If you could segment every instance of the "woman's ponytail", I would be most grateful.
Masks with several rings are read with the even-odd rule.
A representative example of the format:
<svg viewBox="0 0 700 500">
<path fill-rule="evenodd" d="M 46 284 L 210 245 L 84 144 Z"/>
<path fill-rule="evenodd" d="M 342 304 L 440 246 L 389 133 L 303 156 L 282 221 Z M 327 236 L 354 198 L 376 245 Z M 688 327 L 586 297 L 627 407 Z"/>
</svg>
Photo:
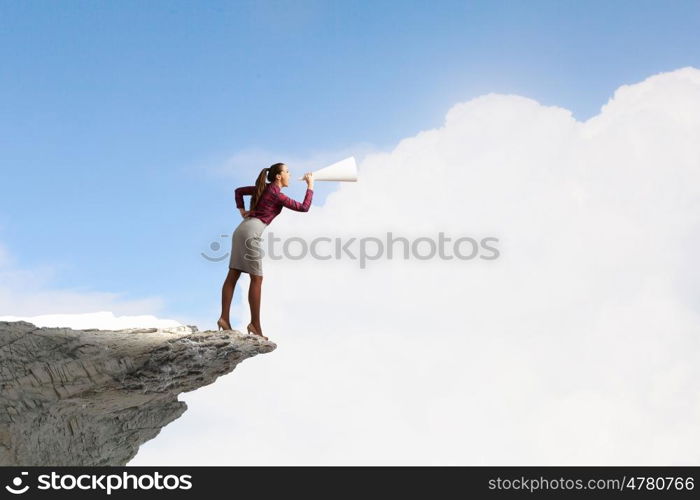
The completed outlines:
<svg viewBox="0 0 700 500">
<path fill-rule="evenodd" d="M 256 206 L 262 195 L 265 189 L 266 185 L 266 180 L 269 168 L 265 168 L 261 170 L 261 171 L 256 181 L 255 186 L 255 191 L 251 199 L 251 203 L 250 208 L 251 211 L 255 210 Z"/>
<path fill-rule="evenodd" d="M 262 169 L 255 183 L 255 191 L 251 199 L 251 211 L 255 210 L 256 206 L 268 184 L 274 182 L 277 174 L 282 170 L 284 163 L 276 163 L 267 168 Z"/>
</svg>

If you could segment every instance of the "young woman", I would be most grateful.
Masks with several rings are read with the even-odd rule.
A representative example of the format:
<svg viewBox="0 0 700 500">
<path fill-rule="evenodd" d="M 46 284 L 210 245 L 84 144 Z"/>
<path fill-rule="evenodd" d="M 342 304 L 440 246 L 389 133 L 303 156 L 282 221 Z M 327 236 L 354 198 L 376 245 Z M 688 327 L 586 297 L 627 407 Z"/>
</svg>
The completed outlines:
<svg viewBox="0 0 700 500">
<path fill-rule="evenodd" d="M 313 194 L 313 175 L 310 171 L 303 176 L 308 186 L 304 200 L 300 203 L 282 194 L 281 189 L 289 185 L 290 173 L 285 163 L 277 163 L 267 168 L 263 169 L 258 176 L 255 186 L 238 187 L 235 191 L 236 205 L 244 219 L 237 227 L 232 237 L 232 247 L 228 273 L 222 288 L 222 307 L 221 316 L 217 322 L 219 329 L 231 330 L 229 319 L 230 306 L 236 284 L 241 272 L 250 274 L 250 282 L 248 298 L 251 312 L 251 322 L 247 327 L 248 333 L 259 335 L 268 340 L 262 333 L 259 314 L 263 273 L 260 249 L 259 245 L 263 231 L 284 207 L 301 212 L 307 212 L 311 205 Z M 250 211 L 245 211 L 243 195 L 251 195 Z"/>
</svg>

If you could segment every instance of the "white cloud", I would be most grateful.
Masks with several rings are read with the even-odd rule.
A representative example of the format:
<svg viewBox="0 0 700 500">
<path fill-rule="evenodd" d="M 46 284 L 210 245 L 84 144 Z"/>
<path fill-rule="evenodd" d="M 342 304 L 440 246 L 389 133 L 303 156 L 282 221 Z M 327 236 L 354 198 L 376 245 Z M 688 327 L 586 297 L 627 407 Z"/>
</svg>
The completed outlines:
<svg viewBox="0 0 700 500">
<path fill-rule="evenodd" d="M 213 385 L 184 396 L 190 410 L 144 446 L 130 465 L 319 464 L 592 464 L 697 464 L 700 458 L 699 336 L 699 268 L 695 260 L 700 250 L 700 70 L 685 68 L 621 87 L 597 116 L 581 124 L 566 109 L 544 106 L 521 96 L 489 94 L 451 108 L 442 127 L 404 139 L 389 153 L 367 155 L 360 164 L 360 182 L 344 184 L 306 215 L 284 211 L 267 230 L 281 236 L 404 235 L 497 236 L 501 257 L 494 261 L 375 261 L 361 271 L 355 261 L 266 261 L 262 311 L 265 333 L 278 343 L 278 350 L 245 363 Z M 233 327 L 247 324 L 246 303 L 233 309 Z"/>
<path fill-rule="evenodd" d="M 131 328 L 164 328 L 182 325 L 178 322 L 173 320 L 160 319 L 152 315 L 122 316 L 115 316 L 111 311 L 100 311 L 91 313 L 75 314 L 48 314 L 32 316 L 0 316 L 0 321 L 27 321 L 39 327 L 66 327 L 74 329 L 90 329 L 115 330 Z"/>
<path fill-rule="evenodd" d="M 142 327 L 165 327 L 181 325 L 178 321 L 158 318 L 152 315 L 163 309 L 164 301 L 159 297 L 149 297 L 142 299 L 128 299 L 124 294 L 92 291 L 77 288 L 73 289 L 60 289 L 51 284 L 61 269 L 46 266 L 30 269 L 19 268 L 18 261 L 4 245 L 0 244 L 0 321 L 28 321 L 40 327 L 67 327 L 79 329 L 97 328 L 102 329 L 112 329 Z"/>
</svg>

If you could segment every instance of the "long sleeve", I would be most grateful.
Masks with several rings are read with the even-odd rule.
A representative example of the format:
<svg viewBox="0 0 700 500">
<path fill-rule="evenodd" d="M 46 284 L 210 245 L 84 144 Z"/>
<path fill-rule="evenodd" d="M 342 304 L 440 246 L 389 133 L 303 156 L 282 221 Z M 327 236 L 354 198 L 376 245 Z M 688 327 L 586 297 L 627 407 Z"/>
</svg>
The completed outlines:
<svg viewBox="0 0 700 500">
<path fill-rule="evenodd" d="M 240 209 L 244 209 L 244 204 L 243 195 L 253 195 L 255 191 L 255 186 L 243 186 L 245 187 L 240 187 L 235 190 L 235 197 L 236 207 Z"/>
<path fill-rule="evenodd" d="M 285 207 L 295 211 L 303 212 L 307 212 L 310 208 L 313 196 L 313 190 L 308 188 L 307 188 L 304 200 L 300 203 L 288 197 L 281 192 L 278 193 L 278 199 Z"/>
</svg>

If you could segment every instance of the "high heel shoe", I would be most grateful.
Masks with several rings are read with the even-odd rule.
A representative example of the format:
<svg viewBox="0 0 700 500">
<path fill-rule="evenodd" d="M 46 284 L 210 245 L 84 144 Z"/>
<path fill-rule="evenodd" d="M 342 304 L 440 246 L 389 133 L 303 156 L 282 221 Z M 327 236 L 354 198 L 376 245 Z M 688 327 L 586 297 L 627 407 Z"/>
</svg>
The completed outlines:
<svg viewBox="0 0 700 500">
<path fill-rule="evenodd" d="M 224 320 L 221 317 L 217 322 L 218 329 L 220 330 L 222 329 L 227 330 L 231 330 L 231 326 Z"/>
<path fill-rule="evenodd" d="M 269 338 L 260 334 L 253 328 L 252 324 L 248 324 L 247 327 L 248 333 L 251 334 L 258 335 L 265 339 L 266 341 Z"/>
</svg>

